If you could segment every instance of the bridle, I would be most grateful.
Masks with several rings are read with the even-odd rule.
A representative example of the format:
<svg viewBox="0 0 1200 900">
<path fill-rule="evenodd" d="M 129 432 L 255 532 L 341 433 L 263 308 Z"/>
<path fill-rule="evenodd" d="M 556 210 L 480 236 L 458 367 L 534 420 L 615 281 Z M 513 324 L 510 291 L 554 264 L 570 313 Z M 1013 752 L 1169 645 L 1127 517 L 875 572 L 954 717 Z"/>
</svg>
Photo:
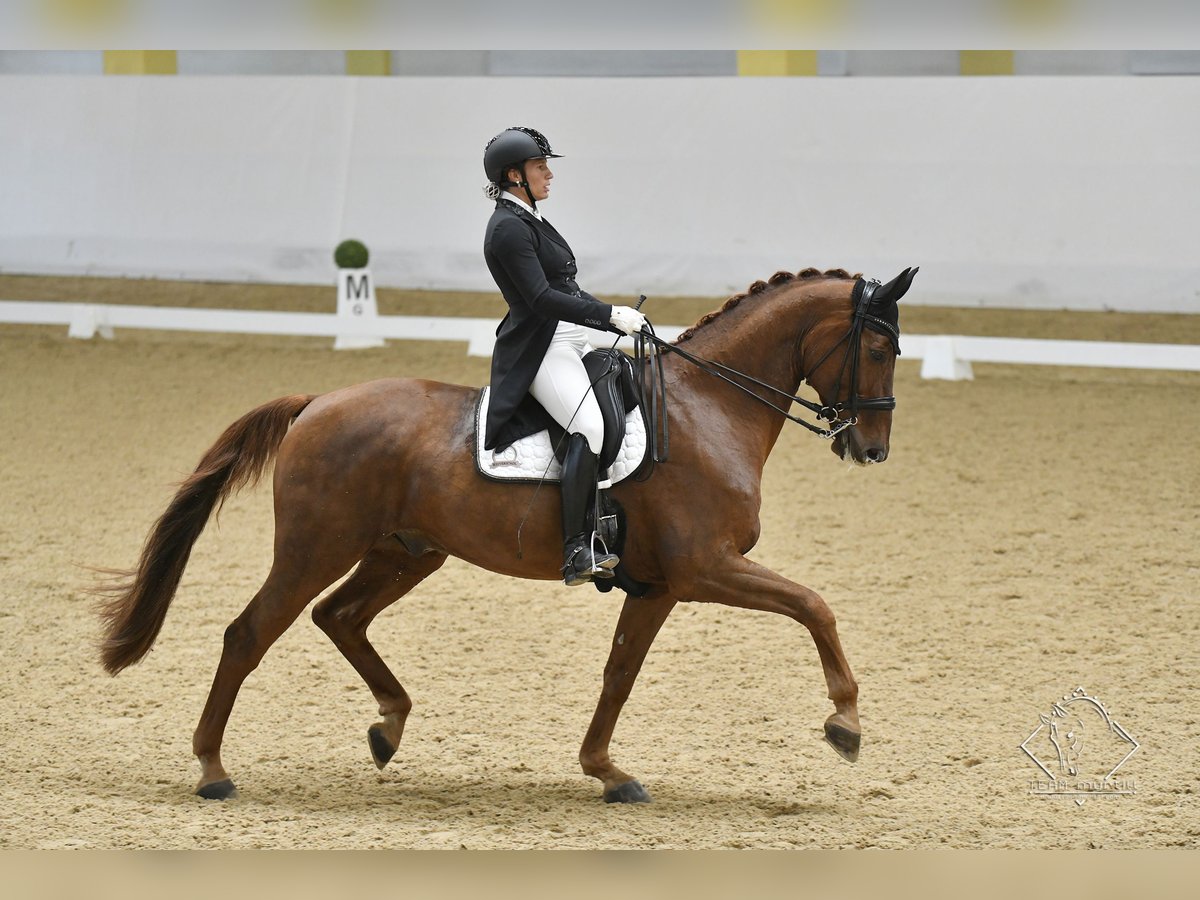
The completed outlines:
<svg viewBox="0 0 1200 900">
<path fill-rule="evenodd" d="M 658 337 L 649 322 L 643 331 L 635 335 L 635 353 L 643 402 L 649 402 L 651 458 L 654 462 L 666 462 L 668 445 L 665 385 L 662 378 L 662 352 L 675 353 L 705 372 L 724 381 L 820 437 L 831 440 L 847 428 L 857 424 L 859 411 L 890 411 L 896 408 L 895 396 L 862 398 L 857 394 L 857 378 L 860 364 L 862 330 L 869 322 L 875 330 L 883 329 L 898 346 L 899 334 L 894 326 L 869 312 L 874 295 L 880 286 L 880 281 L 860 279 L 855 289 L 855 306 L 849 330 L 803 375 L 806 381 L 844 343 L 846 347 L 833 396 L 840 395 L 844 376 L 849 373 L 849 396 L 847 401 L 823 405 L 792 394 L 723 364 L 702 358 Z M 738 381 L 734 377 L 754 385 L 816 414 L 817 419 L 829 423 L 829 428 L 812 423 L 791 414 L 786 406 L 780 406 Z"/>
<path fill-rule="evenodd" d="M 820 358 L 804 376 L 806 380 L 828 359 L 841 343 L 846 342 L 847 346 L 834 390 L 835 397 L 841 393 L 842 380 L 849 368 L 849 402 L 839 402 L 831 407 L 822 407 L 817 417 L 840 423 L 829 437 L 834 437 L 838 431 L 857 423 L 857 411 L 890 411 L 896 408 L 895 396 L 868 398 L 860 398 L 857 393 L 858 373 L 861 354 L 861 335 L 864 327 L 869 323 L 877 329 L 884 329 L 898 349 L 899 337 L 898 329 L 883 319 L 870 314 L 869 310 L 875 293 L 881 285 L 879 281 L 873 279 L 869 281 L 860 281 L 855 290 L 857 296 L 854 313 L 849 331 Z M 839 416 L 844 412 L 848 413 L 848 418 L 843 420 Z M 833 414 L 833 419 L 823 413 L 830 410 Z M 805 404 L 811 410 L 813 405 Z"/>
</svg>

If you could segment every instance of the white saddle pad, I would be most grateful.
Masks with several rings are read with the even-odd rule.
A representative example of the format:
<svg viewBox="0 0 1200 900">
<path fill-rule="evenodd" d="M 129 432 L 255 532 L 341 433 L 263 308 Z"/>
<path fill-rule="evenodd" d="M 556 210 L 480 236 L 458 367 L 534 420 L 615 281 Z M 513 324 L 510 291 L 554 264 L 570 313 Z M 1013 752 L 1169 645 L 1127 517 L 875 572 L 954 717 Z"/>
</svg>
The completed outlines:
<svg viewBox="0 0 1200 900">
<path fill-rule="evenodd" d="M 490 387 L 483 387 L 476 415 L 475 456 L 478 470 L 486 477 L 497 480 L 559 482 L 561 478 L 561 466 L 554 454 L 549 432 L 542 431 L 522 439 L 499 452 L 484 449 L 485 425 L 490 397 Z M 647 442 L 645 424 L 640 410 L 636 409 L 627 414 L 625 439 L 608 474 L 609 483 L 614 484 L 623 481 L 638 470 L 646 456 Z"/>
</svg>

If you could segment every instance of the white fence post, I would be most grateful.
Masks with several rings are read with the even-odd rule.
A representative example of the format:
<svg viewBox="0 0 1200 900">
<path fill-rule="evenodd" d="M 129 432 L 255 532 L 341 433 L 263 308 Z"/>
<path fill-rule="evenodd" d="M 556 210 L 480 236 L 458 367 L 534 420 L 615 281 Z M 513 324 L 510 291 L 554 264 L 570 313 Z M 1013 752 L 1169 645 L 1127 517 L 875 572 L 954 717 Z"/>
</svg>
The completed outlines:
<svg viewBox="0 0 1200 900">
<path fill-rule="evenodd" d="M 111 340 L 115 337 L 107 312 L 107 308 L 103 306 L 81 304 L 73 306 L 68 331 L 68 338 L 85 339 L 91 339 L 98 332 L 103 338 Z"/>
<path fill-rule="evenodd" d="M 495 334 L 490 326 L 476 326 L 471 333 L 468 346 L 468 356 L 489 357 L 493 354 L 495 342 Z"/>
<path fill-rule="evenodd" d="M 922 379 L 963 380 L 973 380 L 973 371 L 969 361 L 959 358 L 956 353 L 955 338 L 951 336 L 929 336 L 925 338 L 924 355 L 920 374 Z"/>
</svg>

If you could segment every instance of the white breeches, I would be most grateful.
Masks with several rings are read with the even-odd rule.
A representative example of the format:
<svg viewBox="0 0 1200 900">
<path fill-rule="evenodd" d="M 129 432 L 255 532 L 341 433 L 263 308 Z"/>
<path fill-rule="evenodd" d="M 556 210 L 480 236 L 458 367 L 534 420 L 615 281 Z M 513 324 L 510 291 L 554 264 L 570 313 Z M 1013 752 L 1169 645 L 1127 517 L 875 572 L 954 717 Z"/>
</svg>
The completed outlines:
<svg viewBox="0 0 1200 900">
<path fill-rule="evenodd" d="M 584 435 L 592 452 L 598 455 L 602 449 L 604 433 L 602 416 L 581 357 L 592 349 L 582 328 L 563 323 L 556 332 L 530 388 L 530 393 L 544 408 L 551 417 L 569 433 L 579 433 Z"/>
</svg>

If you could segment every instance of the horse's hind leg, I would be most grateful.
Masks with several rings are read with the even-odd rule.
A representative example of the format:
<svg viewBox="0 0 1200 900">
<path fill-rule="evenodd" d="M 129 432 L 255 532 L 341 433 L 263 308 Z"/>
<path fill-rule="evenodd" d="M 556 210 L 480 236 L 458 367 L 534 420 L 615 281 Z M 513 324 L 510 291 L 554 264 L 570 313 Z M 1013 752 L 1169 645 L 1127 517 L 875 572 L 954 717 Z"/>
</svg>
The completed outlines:
<svg viewBox="0 0 1200 900">
<path fill-rule="evenodd" d="M 295 620 L 311 599 L 346 571 L 354 558 L 341 565 L 328 558 L 322 567 L 310 567 L 308 571 L 296 572 L 292 564 L 281 564 L 278 554 L 275 563 L 263 586 L 240 615 L 226 628 L 221 659 L 193 740 L 193 749 L 203 770 L 195 793 L 207 799 L 225 799 L 236 791 L 221 762 L 220 750 L 225 729 L 239 690 L 246 677 L 256 668 L 269 648 Z"/>
<path fill-rule="evenodd" d="M 609 745 L 619 715 L 628 697 L 648 651 L 662 625 L 675 605 L 675 601 L 667 595 L 652 593 L 641 599 L 627 596 L 616 629 L 610 654 L 604 672 L 602 693 L 580 751 L 580 762 L 585 774 L 603 781 L 605 802 L 649 802 L 651 798 L 639 782 L 613 765 L 609 753 Z"/>
<path fill-rule="evenodd" d="M 378 613 L 407 593 L 444 563 L 446 555 L 435 551 L 415 556 L 398 540 L 389 537 L 367 554 L 350 578 L 313 608 L 313 620 L 330 638 L 363 679 L 378 702 L 382 720 L 368 729 L 369 746 L 376 765 L 382 769 L 398 749 L 412 703 L 406 692 L 367 638 L 367 628 Z"/>
</svg>

